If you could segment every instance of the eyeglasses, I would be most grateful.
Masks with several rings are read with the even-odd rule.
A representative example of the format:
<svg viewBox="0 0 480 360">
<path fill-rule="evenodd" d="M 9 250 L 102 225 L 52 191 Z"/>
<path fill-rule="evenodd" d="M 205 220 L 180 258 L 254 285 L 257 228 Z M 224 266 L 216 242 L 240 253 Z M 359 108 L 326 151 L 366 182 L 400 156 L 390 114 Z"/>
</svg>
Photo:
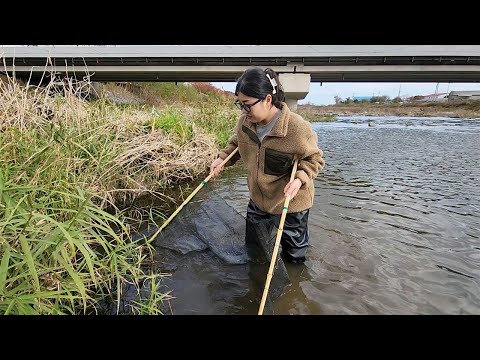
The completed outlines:
<svg viewBox="0 0 480 360">
<path fill-rule="evenodd" d="M 243 110 L 247 112 L 249 112 L 251 111 L 251 107 L 255 105 L 263 99 L 259 99 L 254 102 L 255 103 L 249 104 L 244 104 L 242 103 L 238 100 L 237 99 L 234 103 L 238 109 Z"/>
</svg>

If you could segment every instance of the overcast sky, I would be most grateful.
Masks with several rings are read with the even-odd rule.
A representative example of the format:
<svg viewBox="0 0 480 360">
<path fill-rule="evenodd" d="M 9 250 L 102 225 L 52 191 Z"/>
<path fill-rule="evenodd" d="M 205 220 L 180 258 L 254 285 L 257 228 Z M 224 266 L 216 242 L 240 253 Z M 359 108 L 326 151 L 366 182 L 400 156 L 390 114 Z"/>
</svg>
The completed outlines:
<svg viewBox="0 0 480 360">
<path fill-rule="evenodd" d="M 335 104 L 334 97 L 337 95 L 343 99 L 355 96 L 381 96 L 386 95 L 393 99 L 400 94 L 401 98 L 417 95 L 426 95 L 435 93 L 436 89 L 439 93 L 446 93 L 452 91 L 458 91 L 465 90 L 469 91 L 476 90 L 480 91 L 480 84 L 474 83 L 438 83 L 438 90 L 436 82 L 432 83 L 325 83 L 321 84 L 313 81 L 310 85 L 310 90 L 305 99 L 299 100 L 299 104 L 310 103 L 320 105 Z M 211 82 L 215 87 L 234 92 L 236 83 L 220 82 Z"/>
</svg>

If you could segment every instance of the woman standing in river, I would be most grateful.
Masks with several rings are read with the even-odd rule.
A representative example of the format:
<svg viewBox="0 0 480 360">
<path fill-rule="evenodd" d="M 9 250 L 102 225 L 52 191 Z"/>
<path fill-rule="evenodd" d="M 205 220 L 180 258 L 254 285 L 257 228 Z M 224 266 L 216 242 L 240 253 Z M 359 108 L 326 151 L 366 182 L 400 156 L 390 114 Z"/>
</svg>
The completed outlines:
<svg viewBox="0 0 480 360">
<path fill-rule="evenodd" d="M 212 176 L 216 177 L 223 169 L 221 164 L 225 158 L 238 147 L 239 151 L 224 165 L 229 167 L 242 158 L 248 173 L 248 184 L 250 199 L 247 209 L 246 226 L 248 235 L 250 226 L 264 220 L 272 220 L 278 225 L 286 196 L 291 196 L 281 238 L 282 254 L 285 260 L 294 263 L 303 263 L 306 259 L 306 254 L 309 243 L 308 221 L 309 209 L 313 206 L 314 192 L 314 179 L 325 165 L 322 151 L 318 146 L 316 133 L 311 129 L 311 124 L 287 107 L 283 90 L 277 74 L 270 68 L 264 69 L 254 67 L 246 70 L 238 80 L 235 91 L 237 98 L 235 105 L 242 111 L 233 134 L 227 145 L 218 155 L 217 159 L 212 162 L 210 169 Z M 294 180 L 290 183 L 290 175 L 295 160 L 299 160 Z"/>
</svg>

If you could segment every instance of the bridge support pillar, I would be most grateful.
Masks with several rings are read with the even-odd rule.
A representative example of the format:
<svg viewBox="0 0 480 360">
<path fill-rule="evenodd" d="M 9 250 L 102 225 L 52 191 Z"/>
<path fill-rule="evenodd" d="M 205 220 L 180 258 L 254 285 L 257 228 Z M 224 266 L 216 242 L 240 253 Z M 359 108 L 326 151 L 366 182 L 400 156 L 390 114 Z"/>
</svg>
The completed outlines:
<svg viewBox="0 0 480 360">
<path fill-rule="evenodd" d="M 283 87 L 286 99 L 286 103 L 290 110 L 296 111 L 297 105 L 298 100 L 305 98 L 309 91 L 310 84 L 311 78 L 310 74 L 296 73 L 279 73 L 279 79 Z"/>
</svg>

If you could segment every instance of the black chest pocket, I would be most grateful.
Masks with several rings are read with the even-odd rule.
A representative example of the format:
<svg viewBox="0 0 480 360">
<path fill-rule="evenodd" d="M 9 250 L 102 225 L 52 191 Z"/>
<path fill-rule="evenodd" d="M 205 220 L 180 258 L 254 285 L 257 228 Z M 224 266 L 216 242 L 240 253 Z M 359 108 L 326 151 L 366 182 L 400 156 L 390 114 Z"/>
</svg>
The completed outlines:
<svg viewBox="0 0 480 360">
<path fill-rule="evenodd" d="M 294 155 L 292 154 L 285 153 L 271 149 L 265 148 L 265 157 L 264 170 L 265 174 L 270 175 L 283 175 L 290 172 L 293 164 Z"/>
</svg>

